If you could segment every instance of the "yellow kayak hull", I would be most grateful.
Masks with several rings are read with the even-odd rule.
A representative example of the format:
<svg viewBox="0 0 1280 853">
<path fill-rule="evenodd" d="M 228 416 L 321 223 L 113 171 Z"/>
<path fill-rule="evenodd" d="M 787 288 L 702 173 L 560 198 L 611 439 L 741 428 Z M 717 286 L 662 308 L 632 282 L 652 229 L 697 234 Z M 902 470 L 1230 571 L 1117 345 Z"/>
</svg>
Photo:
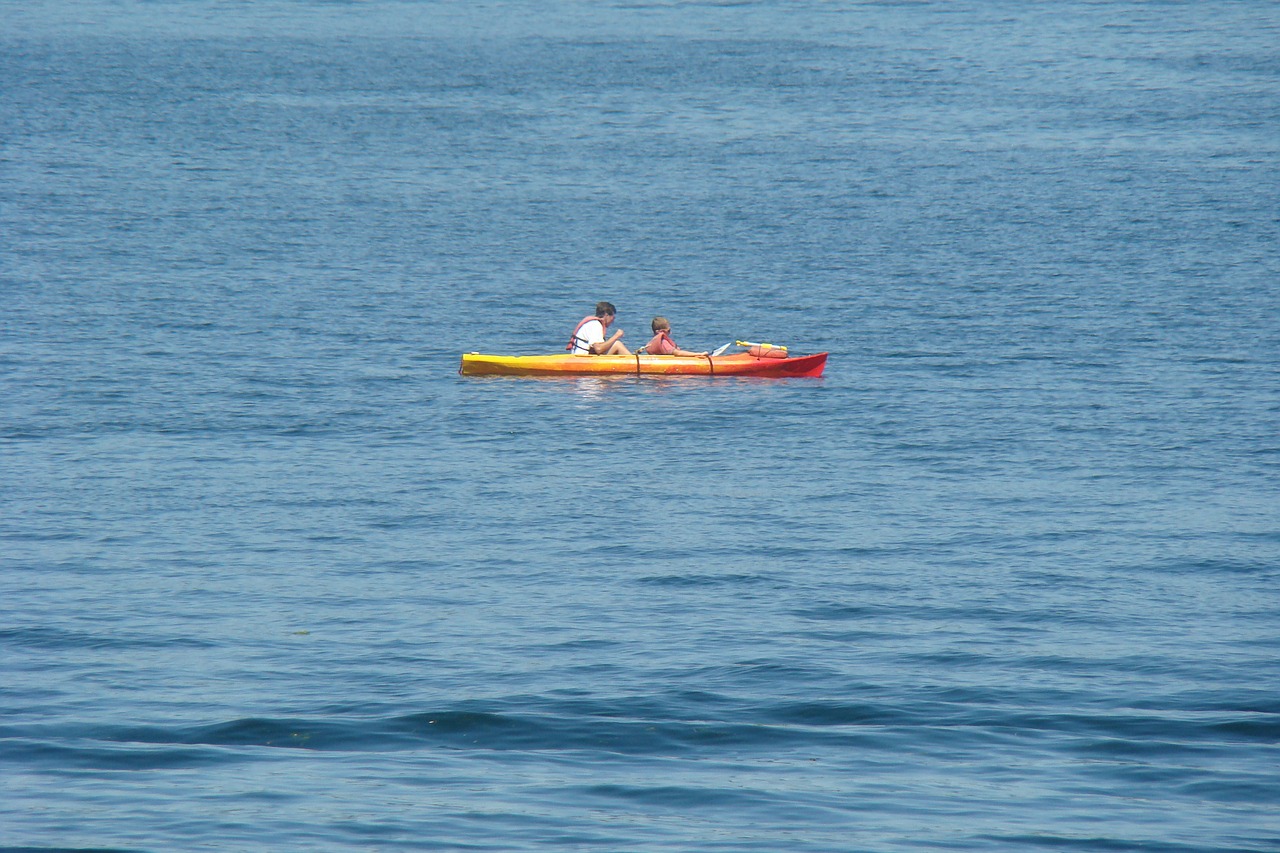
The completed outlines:
<svg viewBox="0 0 1280 853">
<path fill-rule="evenodd" d="M 822 375 L 828 353 L 781 358 L 756 356 L 746 353 L 716 356 L 665 356 L 651 355 L 605 356 L 565 354 L 516 356 L 467 353 L 462 356 L 460 373 L 466 375 L 549 376 L 611 375 L 672 376 L 690 375 L 715 376 L 817 377 Z"/>
</svg>

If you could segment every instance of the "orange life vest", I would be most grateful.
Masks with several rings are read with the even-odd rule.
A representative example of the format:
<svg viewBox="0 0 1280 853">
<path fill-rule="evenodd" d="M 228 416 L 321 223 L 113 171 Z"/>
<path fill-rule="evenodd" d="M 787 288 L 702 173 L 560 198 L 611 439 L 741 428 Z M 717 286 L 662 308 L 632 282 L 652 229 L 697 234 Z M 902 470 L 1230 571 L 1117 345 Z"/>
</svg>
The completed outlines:
<svg viewBox="0 0 1280 853">
<path fill-rule="evenodd" d="M 656 355 L 665 355 L 674 353 L 677 348 L 673 340 L 671 339 L 667 330 L 660 330 L 655 335 L 643 348 L 647 354 Z"/>
<path fill-rule="evenodd" d="M 579 331 L 588 323 L 592 321 L 596 321 L 600 322 L 603 330 L 607 328 L 601 318 L 592 314 L 580 321 L 575 328 L 565 348 L 568 351 L 572 352 L 578 343 L 582 343 L 584 347 L 590 352 L 590 346 L 584 338 L 579 337 Z"/>
</svg>

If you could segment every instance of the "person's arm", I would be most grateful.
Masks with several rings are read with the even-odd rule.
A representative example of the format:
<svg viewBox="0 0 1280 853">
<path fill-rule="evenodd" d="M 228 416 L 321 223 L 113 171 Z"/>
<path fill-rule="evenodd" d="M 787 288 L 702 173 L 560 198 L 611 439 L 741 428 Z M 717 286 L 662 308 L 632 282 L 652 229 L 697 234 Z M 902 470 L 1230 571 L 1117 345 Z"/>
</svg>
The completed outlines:
<svg viewBox="0 0 1280 853">
<path fill-rule="evenodd" d="M 696 352 L 684 350 L 685 349 L 676 348 L 672 354 L 676 356 L 695 357 L 704 357 L 709 355 L 709 353 L 705 351 L 701 352 Z"/>
<path fill-rule="evenodd" d="M 619 329 L 610 337 L 604 341 L 593 344 L 589 347 L 594 354 L 599 354 L 608 353 L 615 343 L 623 337 L 623 330 Z"/>
</svg>

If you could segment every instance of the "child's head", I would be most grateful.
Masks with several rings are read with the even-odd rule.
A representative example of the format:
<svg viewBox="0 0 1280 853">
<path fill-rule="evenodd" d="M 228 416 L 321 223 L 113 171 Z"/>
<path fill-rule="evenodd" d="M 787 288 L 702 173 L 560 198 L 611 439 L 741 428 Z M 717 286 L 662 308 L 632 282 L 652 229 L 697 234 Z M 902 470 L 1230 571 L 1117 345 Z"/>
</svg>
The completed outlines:
<svg viewBox="0 0 1280 853">
<path fill-rule="evenodd" d="M 664 316 L 658 316 L 653 319 L 651 326 L 653 331 L 656 335 L 660 331 L 670 331 L 670 325 Z"/>
</svg>

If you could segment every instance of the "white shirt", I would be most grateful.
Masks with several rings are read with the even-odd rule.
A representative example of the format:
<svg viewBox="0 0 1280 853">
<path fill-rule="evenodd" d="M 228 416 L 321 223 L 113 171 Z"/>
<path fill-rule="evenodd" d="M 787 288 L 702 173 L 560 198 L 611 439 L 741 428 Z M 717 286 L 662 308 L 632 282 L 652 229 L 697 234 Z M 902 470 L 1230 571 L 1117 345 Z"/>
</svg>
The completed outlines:
<svg viewBox="0 0 1280 853">
<path fill-rule="evenodd" d="M 589 345 L 596 343 L 602 343 L 605 339 L 605 327 L 602 321 L 596 319 L 583 324 L 576 334 L 572 354 L 590 354 Z"/>
</svg>

